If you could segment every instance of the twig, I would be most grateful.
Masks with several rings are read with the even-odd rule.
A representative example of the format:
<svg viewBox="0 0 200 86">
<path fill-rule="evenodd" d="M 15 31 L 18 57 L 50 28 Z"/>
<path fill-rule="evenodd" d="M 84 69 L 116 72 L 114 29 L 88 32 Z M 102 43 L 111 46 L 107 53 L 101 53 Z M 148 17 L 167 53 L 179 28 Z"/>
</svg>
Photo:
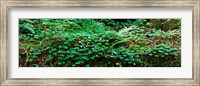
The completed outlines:
<svg viewBox="0 0 200 86">
<path fill-rule="evenodd" d="M 25 67 L 26 65 L 29 60 L 28 56 L 29 58 L 28 50 L 27 52 L 26 48 L 22 47 L 26 54 L 27 58 L 26 57 Z M 22 45 L 21 42 L 20 45 Z"/>
</svg>

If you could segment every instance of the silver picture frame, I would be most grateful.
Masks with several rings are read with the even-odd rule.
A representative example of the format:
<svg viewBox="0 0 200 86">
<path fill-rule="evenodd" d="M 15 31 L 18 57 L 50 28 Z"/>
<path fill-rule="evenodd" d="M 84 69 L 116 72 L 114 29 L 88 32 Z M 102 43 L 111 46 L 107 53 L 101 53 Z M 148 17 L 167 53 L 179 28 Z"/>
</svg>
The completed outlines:
<svg viewBox="0 0 200 86">
<path fill-rule="evenodd" d="M 200 1 L 198 0 L 0 0 L 0 55 L 0 79 L 1 77 L 0 84 L 2 86 L 9 86 L 14 85 L 23 86 L 30 86 L 28 85 L 37 86 L 49 85 L 56 86 L 77 85 L 81 86 L 86 85 L 120 85 L 124 86 L 129 85 L 140 85 L 144 86 L 149 85 L 149 86 L 160 85 L 167 85 L 171 86 L 175 85 L 186 86 L 184 85 L 191 86 L 200 86 L 200 54 L 199 56 L 200 50 L 200 37 L 199 33 L 200 25 Z M 8 10 L 11 8 L 18 8 L 20 7 L 24 7 L 24 8 L 28 7 L 35 8 L 58 8 L 79 7 L 96 7 L 101 8 L 112 7 L 135 8 L 133 7 L 140 8 L 138 7 L 148 8 L 155 7 L 155 8 L 159 7 L 160 8 L 192 8 L 192 14 L 193 18 L 192 27 L 193 25 L 192 32 L 193 33 L 192 40 L 193 45 L 192 48 L 192 65 L 193 63 L 192 72 L 192 78 L 158 78 L 103 78 L 94 78 L 90 79 L 84 78 L 69 78 L 71 79 L 63 78 L 56 79 L 42 78 L 18 78 L 16 79 L 8 78 L 8 65 L 9 61 L 8 58 L 9 52 L 8 54 L 9 49 L 8 40 L 8 36 L 9 30 L 7 29 L 8 21 Z"/>
</svg>

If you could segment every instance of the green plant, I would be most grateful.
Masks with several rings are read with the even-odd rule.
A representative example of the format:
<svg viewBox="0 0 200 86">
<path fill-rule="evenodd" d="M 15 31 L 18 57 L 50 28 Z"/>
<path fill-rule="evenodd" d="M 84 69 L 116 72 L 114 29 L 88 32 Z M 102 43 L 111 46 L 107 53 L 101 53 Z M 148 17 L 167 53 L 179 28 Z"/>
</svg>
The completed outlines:
<svg viewBox="0 0 200 86">
<path fill-rule="evenodd" d="M 24 66 L 29 67 L 166 67 L 177 67 L 181 66 L 181 38 L 180 19 L 20 19 L 19 24 L 19 66 L 24 67 Z M 169 25 L 169 28 L 167 30 L 163 29 L 164 25 Z"/>
</svg>

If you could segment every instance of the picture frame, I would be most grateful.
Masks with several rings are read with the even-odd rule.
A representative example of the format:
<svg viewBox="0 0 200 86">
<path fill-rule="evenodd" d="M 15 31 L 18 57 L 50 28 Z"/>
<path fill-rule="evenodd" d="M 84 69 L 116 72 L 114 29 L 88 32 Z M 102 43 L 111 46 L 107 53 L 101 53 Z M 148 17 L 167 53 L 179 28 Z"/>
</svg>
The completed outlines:
<svg viewBox="0 0 200 86">
<path fill-rule="evenodd" d="M 170 85 L 168 86 L 177 85 L 200 86 L 200 58 L 199 54 L 200 50 L 199 41 L 200 43 L 199 33 L 200 5 L 200 1 L 198 0 L 141 0 L 113 0 L 115 1 L 109 0 L 85 0 L 87 1 L 79 0 L 74 0 L 76 1 L 70 0 L 33 0 L 29 1 L 21 0 L 1 0 L 0 3 L 0 21 L 1 19 L 0 26 L 0 42 L 1 40 L 0 49 L 1 49 L 0 54 L 0 79 L 1 77 L 0 85 L 3 86 L 20 85 L 20 86 L 24 85 L 28 86 L 29 85 L 54 85 L 52 86 L 59 85 L 82 85 L 133 85 Z M 192 26 L 193 26 L 192 31 L 193 34 L 192 39 L 192 66 L 193 64 L 192 73 L 192 78 L 165 78 L 167 79 L 161 78 L 89 78 L 91 79 L 85 78 L 57 78 L 53 79 L 45 78 L 25 78 L 27 79 L 22 78 L 12 79 L 13 78 L 8 78 L 9 71 L 8 70 L 8 64 L 9 62 L 8 57 L 9 55 L 8 50 L 9 52 L 8 45 L 9 41 L 8 40 L 8 34 L 9 32 L 7 28 L 8 23 L 8 9 L 13 8 L 19 8 L 17 7 L 21 7 L 42 8 L 65 8 L 72 7 L 70 8 L 83 7 L 104 8 L 113 8 L 117 7 L 128 8 L 137 8 L 141 7 L 148 8 L 156 7 L 163 8 L 187 8 L 189 7 L 193 9 L 192 12 L 193 19 Z"/>
</svg>

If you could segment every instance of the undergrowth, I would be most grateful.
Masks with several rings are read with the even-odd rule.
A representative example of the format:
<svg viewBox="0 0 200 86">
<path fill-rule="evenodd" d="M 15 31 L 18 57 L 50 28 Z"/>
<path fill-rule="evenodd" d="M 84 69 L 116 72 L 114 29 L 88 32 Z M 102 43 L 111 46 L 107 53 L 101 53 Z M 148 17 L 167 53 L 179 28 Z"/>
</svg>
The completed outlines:
<svg viewBox="0 0 200 86">
<path fill-rule="evenodd" d="M 181 67 L 181 19 L 19 19 L 19 66 L 22 67 Z"/>
</svg>

